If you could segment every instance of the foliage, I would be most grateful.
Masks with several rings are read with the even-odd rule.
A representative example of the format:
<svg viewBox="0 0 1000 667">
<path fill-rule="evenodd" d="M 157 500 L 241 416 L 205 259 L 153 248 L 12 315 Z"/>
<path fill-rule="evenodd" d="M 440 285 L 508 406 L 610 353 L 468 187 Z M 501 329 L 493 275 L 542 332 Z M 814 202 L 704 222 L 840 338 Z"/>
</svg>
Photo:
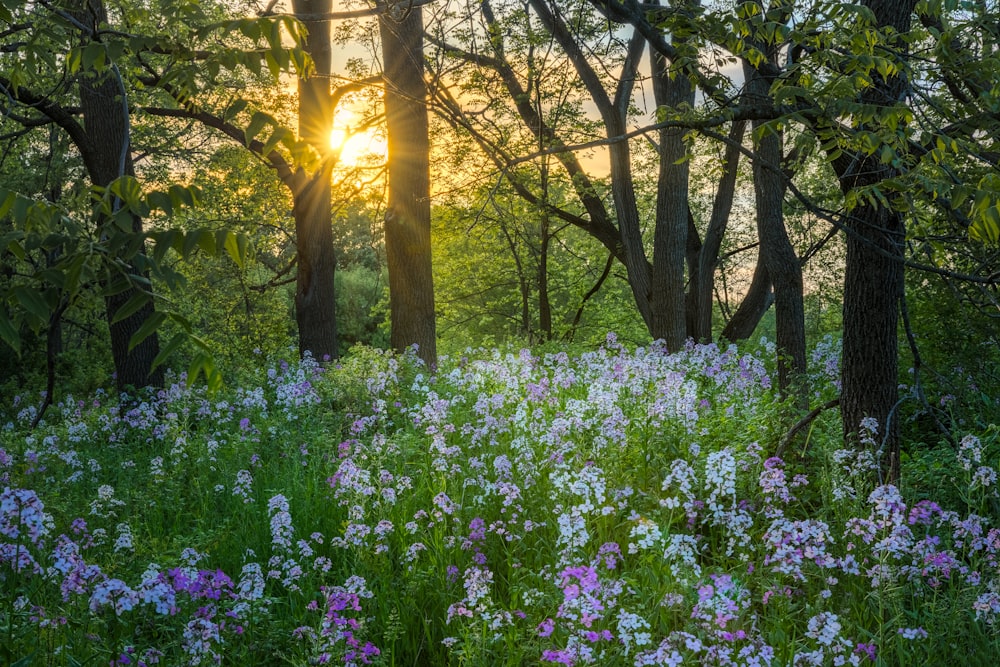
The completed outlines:
<svg viewBox="0 0 1000 667">
<path fill-rule="evenodd" d="M 627 284 L 617 270 L 601 281 L 607 259 L 606 252 L 597 242 L 579 230 L 551 219 L 543 208 L 530 206 L 501 184 L 483 189 L 472 207 L 456 202 L 434 209 L 435 277 L 440 325 L 449 349 L 458 350 L 470 345 L 476 347 L 516 341 L 531 343 L 553 339 L 598 345 L 609 328 L 619 331 L 625 340 L 643 341 L 647 336 L 632 303 Z M 541 304 L 543 297 L 551 310 L 551 331 L 545 331 L 541 322 Z M 544 260 L 546 272 L 544 284 L 538 271 Z M 551 186 L 554 202 L 560 186 Z M 600 290 L 586 297 L 595 286 Z"/>
<path fill-rule="evenodd" d="M 695 345 L 671 356 L 658 347 L 626 349 L 610 335 L 603 347 L 580 355 L 470 350 L 429 374 L 417 359 L 359 347 L 335 367 L 254 360 L 244 384 L 213 396 L 180 384 L 122 405 L 101 394 L 64 401 L 32 432 L 30 396 L 7 402 L 0 439 L 3 659 L 134 664 L 313 664 L 603 664 L 945 664 L 959 646 L 971 664 L 988 664 L 998 647 L 996 432 L 967 435 L 948 465 L 961 496 L 947 505 L 935 479 L 912 475 L 909 487 L 879 486 L 872 454 L 836 449 L 838 425 L 824 419 L 814 428 L 807 453 L 782 460 L 768 456 L 782 434 L 784 404 L 775 398 L 765 352 Z M 815 352 L 810 384 L 825 393 L 836 374 L 836 345 Z"/>
<path fill-rule="evenodd" d="M 6 99 L 2 123 L 6 158 L 23 146 L 31 157 L 44 151 L 41 138 L 48 134 L 50 149 L 71 162 L 53 177 L 47 168 L 43 184 L 24 177 L 0 190 L 0 217 L 5 227 L 0 248 L 0 261 L 15 263 L 16 279 L 0 282 L 0 342 L 20 354 L 22 329 L 47 330 L 58 339 L 62 318 L 81 302 L 125 294 L 109 315 L 113 336 L 116 323 L 148 310 L 154 297 L 149 275 L 170 288 L 181 276 L 160 262 L 170 248 L 186 258 L 197 248 L 209 253 L 228 253 L 240 266 L 245 258 L 245 239 L 228 231 L 165 230 L 146 236 L 140 222 L 152 216 L 171 217 L 196 204 L 200 192 L 168 177 L 158 188 L 155 159 L 144 183 L 134 177 L 132 161 L 144 149 L 159 156 L 177 145 L 171 132 L 142 131 L 146 114 L 177 116 L 220 104 L 226 122 L 247 124 L 239 139 L 249 143 L 259 138 L 265 156 L 283 144 L 292 156 L 311 160 L 299 143 L 270 116 L 248 109 L 248 103 L 225 92 L 225 88 L 266 74 L 273 82 L 282 71 L 308 71 L 310 62 L 298 48 L 300 24 L 286 17 L 249 19 L 234 18 L 218 3 L 157 2 L 141 11 L 131 5 L 111 12 L 114 25 L 108 25 L 103 2 L 81 5 L 59 3 L 7 3 L 0 14 L 5 26 L 2 35 L 0 88 Z M 142 363 L 155 368 L 184 341 L 194 341 L 199 347 L 192 370 L 215 376 L 208 347 L 179 313 L 162 307 L 130 330 L 129 353 L 168 319 L 177 326 L 163 353 Z M 122 136 L 99 136 L 101 130 L 75 118 L 88 93 L 113 84 L 122 105 L 121 118 L 110 119 L 107 131 Z M 109 173 L 101 150 L 113 139 L 123 152 L 112 161 L 119 166 Z"/>
</svg>

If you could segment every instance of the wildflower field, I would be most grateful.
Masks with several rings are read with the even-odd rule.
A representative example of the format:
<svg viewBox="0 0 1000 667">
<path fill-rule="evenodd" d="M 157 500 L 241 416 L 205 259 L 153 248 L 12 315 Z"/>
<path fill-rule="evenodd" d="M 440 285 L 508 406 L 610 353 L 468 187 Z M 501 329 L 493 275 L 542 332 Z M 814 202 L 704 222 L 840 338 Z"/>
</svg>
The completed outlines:
<svg viewBox="0 0 1000 667">
<path fill-rule="evenodd" d="M 796 415 L 775 394 L 765 354 L 700 345 L 670 356 L 657 347 L 626 349 L 611 338 L 599 350 L 577 355 L 480 350 L 444 360 L 433 374 L 414 358 L 360 348 L 335 365 L 257 361 L 262 369 L 215 394 L 177 382 L 153 397 L 79 396 L 62 400 L 32 429 L 38 396 L 4 397 L 0 425 L 0 665 L 32 665 L 902 665 L 994 664 L 1000 652 L 1000 541 L 994 429 L 970 432 L 931 468 L 911 456 L 904 463 L 903 488 L 880 484 L 871 453 L 841 450 L 835 412 L 825 413 L 778 458 L 773 453 Z M 809 381 L 814 405 L 836 396 L 837 348 L 825 343 L 814 351 Z"/>
</svg>

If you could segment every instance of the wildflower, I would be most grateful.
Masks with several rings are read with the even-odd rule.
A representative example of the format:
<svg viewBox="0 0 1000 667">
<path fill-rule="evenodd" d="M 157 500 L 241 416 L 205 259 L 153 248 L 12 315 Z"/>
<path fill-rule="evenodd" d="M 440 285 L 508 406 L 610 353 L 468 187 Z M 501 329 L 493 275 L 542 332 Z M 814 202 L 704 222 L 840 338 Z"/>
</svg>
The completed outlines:
<svg viewBox="0 0 1000 667">
<path fill-rule="evenodd" d="M 905 639 L 913 640 L 920 639 L 924 639 L 928 637 L 928 633 L 921 626 L 916 628 L 898 628 L 897 633 Z"/>
<path fill-rule="evenodd" d="M 617 616 L 616 629 L 619 639 L 625 650 L 627 656 L 632 649 L 649 645 L 651 643 L 650 624 L 646 619 L 636 614 L 620 609 Z"/>
<path fill-rule="evenodd" d="M 294 531 L 287 499 L 279 493 L 268 500 L 268 511 L 271 516 L 272 547 L 277 551 L 290 551 Z"/>
<path fill-rule="evenodd" d="M 931 525 L 935 515 L 941 515 L 942 511 L 941 507 L 936 503 L 929 500 L 920 500 L 911 508 L 907 522 L 911 525 Z"/>
<path fill-rule="evenodd" d="M 989 626 L 996 626 L 998 616 L 1000 616 L 1000 595 L 995 591 L 991 590 L 979 595 L 973 604 L 973 608 L 977 620 L 984 618 Z"/>
<path fill-rule="evenodd" d="M 630 542 L 628 546 L 628 553 L 633 554 L 637 553 L 641 550 L 649 549 L 659 544 L 662 538 L 662 534 L 658 526 L 653 522 L 645 518 L 640 517 L 630 531 L 630 538 L 639 538 L 634 542 Z"/>
<path fill-rule="evenodd" d="M 253 477 L 249 470 L 243 469 L 237 472 L 235 484 L 232 491 L 232 495 L 242 497 L 244 504 L 248 504 L 254 502 L 252 491 Z"/>
<path fill-rule="evenodd" d="M 44 511 L 44 506 L 38 495 L 34 491 L 26 489 L 13 489 L 6 487 L 0 495 L 0 535 L 17 541 L 24 533 L 32 546 L 41 546 L 43 539 L 50 533 L 54 526 L 53 518 Z"/>
<path fill-rule="evenodd" d="M 969 433 L 961 440 L 956 457 L 966 471 L 970 471 L 974 465 L 978 465 L 982 463 L 983 450 L 979 438 Z"/>
<path fill-rule="evenodd" d="M 216 651 L 216 647 L 222 643 L 221 626 L 212 620 L 215 615 L 215 607 L 209 606 L 198 609 L 200 610 L 185 626 L 183 633 L 182 649 L 190 656 L 190 664 L 199 665 L 206 659 L 212 663 L 218 664 L 221 660 L 221 654 Z"/>
<path fill-rule="evenodd" d="M 111 607 L 118 617 L 125 612 L 132 610 L 139 601 L 139 594 L 120 579 L 109 579 L 95 585 L 89 604 L 91 610 L 96 612 L 107 606 Z"/>
<path fill-rule="evenodd" d="M 133 536 L 130 527 L 127 523 L 119 523 L 117 527 L 117 537 L 114 546 L 114 552 L 126 551 L 130 552 L 134 551 L 134 547 Z"/>
<path fill-rule="evenodd" d="M 153 564 L 143 574 L 139 589 L 139 596 L 142 603 L 153 606 L 156 612 L 162 615 L 173 614 L 177 612 L 176 601 L 176 594 L 174 588 L 168 583 L 167 579 Z"/>
<path fill-rule="evenodd" d="M 572 652 L 567 649 L 559 650 L 553 650 L 549 649 L 544 651 L 542 655 L 542 660 L 544 661 L 557 663 L 572 666 L 574 663 L 574 656 Z"/>
<path fill-rule="evenodd" d="M 616 568 L 618 561 L 622 556 L 620 546 L 615 542 L 609 542 L 602 545 L 598 551 L 598 561 L 603 557 L 604 563 L 608 570 L 612 570 Z"/>
<path fill-rule="evenodd" d="M 974 488 L 978 486 L 983 488 L 992 487 L 996 493 L 997 477 L 997 472 L 992 467 L 986 466 L 979 466 L 973 476 L 970 484 Z"/>
<path fill-rule="evenodd" d="M 840 623 L 837 615 L 829 612 L 822 612 L 809 619 L 807 627 L 806 636 L 814 639 L 821 645 L 829 646 L 833 644 L 839 636 L 842 625 Z"/>
<path fill-rule="evenodd" d="M 855 655 L 867 657 L 870 661 L 874 662 L 876 658 L 876 645 L 873 643 L 857 643 L 857 644 L 853 652 Z"/>
</svg>

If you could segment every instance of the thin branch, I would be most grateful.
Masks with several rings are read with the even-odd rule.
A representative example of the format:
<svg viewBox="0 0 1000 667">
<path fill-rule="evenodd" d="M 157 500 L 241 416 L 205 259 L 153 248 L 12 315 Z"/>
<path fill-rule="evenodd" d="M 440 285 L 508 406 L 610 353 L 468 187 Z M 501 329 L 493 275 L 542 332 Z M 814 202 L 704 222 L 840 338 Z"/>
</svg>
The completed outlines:
<svg viewBox="0 0 1000 667">
<path fill-rule="evenodd" d="M 151 115 L 195 120 L 211 128 L 218 130 L 252 152 L 270 165 L 276 172 L 283 183 L 291 189 L 296 194 L 302 185 L 301 180 L 291 166 L 280 154 L 273 150 L 265 155 L 263 151 L 264 147 L 263 141 L 255 140 L 248 141 L 244 130 L 229 122 L 213 114 L 189 106 L 190 108 L 141 107 L 142 111 Z"/>
<path fill-rule="evenodd" d="M 569 329 L 563 337 L 568 342 L 572 342 L 579 324 L 581 320 L 584 308 L 588 300 L 595 296 L 611 273 L 615 258 L 614 254 L 609 254 L 605 266 L 597 281 L 583 297 L 576 312 L 572 323 Z"/>
<path fill-rule="evenodd" d="M 774 456 L 780 458 L 786 448 L 794 437 L 802 430 L 808 426 L 823 412 L 829 409 L 839 406 L 840 402 L 840 398 L 838 397 L 818 406 L 811 411 L 790 429 L 785 435 L 779 443 L 775 451 Z"/>
</svg>

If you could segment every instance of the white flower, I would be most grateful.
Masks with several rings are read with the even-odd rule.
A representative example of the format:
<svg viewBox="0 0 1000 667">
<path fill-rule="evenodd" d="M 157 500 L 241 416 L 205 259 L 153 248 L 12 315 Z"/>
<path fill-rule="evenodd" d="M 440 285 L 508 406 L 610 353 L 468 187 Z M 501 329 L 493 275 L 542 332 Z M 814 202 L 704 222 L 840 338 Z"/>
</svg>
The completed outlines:
<svg viewBox="0 0 1000 667">
<path fill-rule="evenodd" d="M 826 646 L 830 646 L 838 637 L 842 626 L 840 623 L 837 615 L 830 612 L 822 612 L 809 619 L 808 623 L 808 628 L 805 635 L 814 639 L 819 643 Z"/>
</svg>

